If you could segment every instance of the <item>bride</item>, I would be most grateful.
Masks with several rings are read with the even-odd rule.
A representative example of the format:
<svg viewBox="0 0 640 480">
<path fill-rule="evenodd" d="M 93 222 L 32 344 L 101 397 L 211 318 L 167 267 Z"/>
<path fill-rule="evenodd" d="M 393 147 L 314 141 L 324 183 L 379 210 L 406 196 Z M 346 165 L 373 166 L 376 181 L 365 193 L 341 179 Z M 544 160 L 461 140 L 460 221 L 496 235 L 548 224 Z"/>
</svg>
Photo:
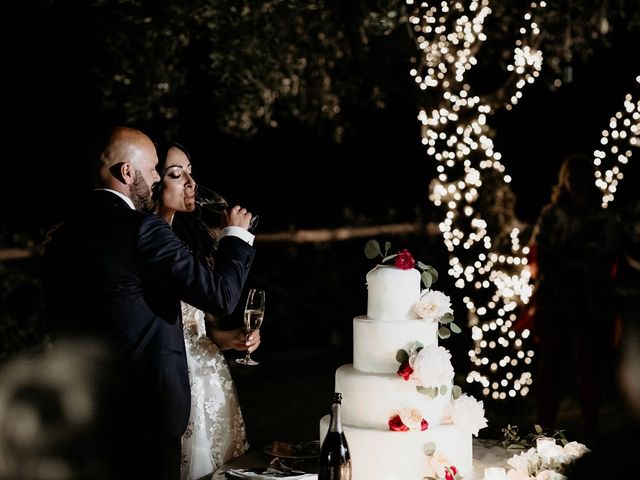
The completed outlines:
<svg viewBox="0 0 640 480">
<path fill-rule="evenodd" d="M 213 316 L 182 301 L 182 314 L 184 335 L 191 390 L 191 414 L 187 428 L 182 438 L 182 455 L 181 480 L 195 479 L 211 473 L 224 463 L 244 453 L 248 447 L 244 423 L 235 388 L 228 366 L 222 351 L 229 349 L 254 351 L 260 343 L 260 334 L 258 330 L 246 338 L 246 332 L 241 328 L 229 331 L 219 329 Z M 195 213 L 195 197 L 196 184 L 193 179 L 189 154 L 183 146 L 174 143 L 168 148 L 164 163 L 160 165 L 161 180 L 156 191 L 156 213 L 165 219 L 181 239 L 206 262 L 213 263 L 216 249 L 216 239 Z M 254 236 L 246 230 L 252 215 L 244 209 L 239 209 L 246 224 L 228 226 L 221 231 L 221 236 L 234 235 L 252 244 Z"/>
</svg>

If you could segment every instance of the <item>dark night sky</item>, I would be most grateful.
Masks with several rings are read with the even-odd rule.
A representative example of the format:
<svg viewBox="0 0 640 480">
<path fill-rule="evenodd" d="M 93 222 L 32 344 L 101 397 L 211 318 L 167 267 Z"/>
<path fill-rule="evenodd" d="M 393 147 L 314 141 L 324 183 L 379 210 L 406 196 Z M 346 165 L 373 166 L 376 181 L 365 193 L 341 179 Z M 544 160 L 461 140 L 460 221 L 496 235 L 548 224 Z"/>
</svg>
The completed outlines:
<svg viewBox="0 0 640 480">
<path fill-rule="evenodd" d="M 250 140 L 239 140 L 213 133 L 197 118 L 183 118 L 189 132 L 183 138 L 192 149 L 198 181 L 262 214 L 264 232 L 289 227 L 335 227 L 355 220 L 345 217 L 345 208 L 374 222 L 413 219 L 415 206 L 426 212 L 432 208 L 425 195 L 435 165 L 421 146 L 412 86 L 405 65 L 394 65 L 388 71 L 387 109 L 380 111 L 364 108 L 347 113 L 351 128 L 340 146 L 318 136 L 314 130 L 291 123 L 274 130 L 264 130 Z M 11 58 L 12 103 L 11 118 L 14 129 L 11 142 L 20 151 L 14 160 L 16 180 L 3 190 L 12 207 L 6 220 L 11 225 L 24 229 L 57 221 L 87 184 L 81 165 L 88 152 L 87 142 L 99 113 L 95 89 L 87 66 L 92 44 L 86 42 L 82 24 L 71 30 L 56 27 L 48 18 L 35 16 L 29 20 L 34 34 L 25 34 Z M 610 116 L 621 107 L 624 94 L 629 92 L 640 69 L 627 52 L 637 50 L 637 37 L 620 36 L 611 50 L 598 50 L 588 63 L 575 65 L 574 83 L 553 94 L 540 83 L 525 89 L 523 101 L 511 112 L 502 112 L 489 120 L 497 132 L 495 143 L 513 179 L 512 186 L 517 196 L 517 216 L 530 223 L 548 198 L 562 158 L 570 152 L 592 153 Z M 28 209 L 25 192 L 37 191 L 41 200 L 36 210 Z"/>
</svg>

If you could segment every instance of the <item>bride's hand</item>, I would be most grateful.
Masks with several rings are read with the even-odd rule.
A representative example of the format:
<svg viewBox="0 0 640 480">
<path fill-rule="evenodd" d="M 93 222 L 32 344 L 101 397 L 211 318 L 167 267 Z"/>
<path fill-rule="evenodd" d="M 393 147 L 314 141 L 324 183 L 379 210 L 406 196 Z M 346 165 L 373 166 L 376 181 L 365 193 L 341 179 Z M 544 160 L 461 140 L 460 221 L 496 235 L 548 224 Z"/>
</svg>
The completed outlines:
<svg viewBox="0 0 640 480">
<path fill-rule="evenodd" d="M 238 330 L 238 336 L 234 348 L 241 351 L 248 350 L 250 354 L 255 351 L 259 347 L 261 340 L 260 334 L 260 330 L 254 330 L 247 339 L 246 331 L 243 327 Z"/>
<path fill-rule="evenodd" d="M 252 214 L 242 207 L 237 205 L 232 208 L 226 212 L 225 217 L 226 222 L 226 226 L 237 226 L 248 230 L 252 216 Z"/>
<path fill-rule="evenodd" d="M 245 328 L 239 328 L 231 331 L 215 330 L 212 333 L 212 338 L 220 350 L 225 350 L 234 349 L 240 351 L 244 351 L 249 350 L 250 353 L 256 350 L 260 344 L 261 339 L 259 330 L 253 331 L 247 339 Z"/>
</svg>

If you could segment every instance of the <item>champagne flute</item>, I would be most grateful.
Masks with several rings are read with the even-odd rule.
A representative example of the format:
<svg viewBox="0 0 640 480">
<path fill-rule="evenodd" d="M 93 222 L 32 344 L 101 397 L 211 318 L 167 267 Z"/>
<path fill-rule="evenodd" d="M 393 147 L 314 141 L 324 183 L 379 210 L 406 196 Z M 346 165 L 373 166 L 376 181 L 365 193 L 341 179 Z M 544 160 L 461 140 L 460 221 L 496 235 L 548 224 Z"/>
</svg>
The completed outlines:
<svg viewBox="0 0 640 480">
<path fill-rule="evenodd" d="M 225 213 L 229 206 L 228 202 L 217 192 L 198 184 L 196 187 L 196 196 L 195 203 L 201 208 L 217 214 Z M 249 224 L 248 230 L 252 232 L 257 227 L 259 216 L 257 215 L 253 215 Z"/>
<path fill-rule="evenodd" d="M 263 320 L 265 308 L 265 292 L 264 290 L 252 288 L 249 292 L 244 312 L 244 322 L 247 332 L 247 337 L 261 326 Z M 245 365 L 258 365 L 259 363 L 251 358 L 248 349 L 245 357 L 236 359 L 236 362 Z"/>
</svg>

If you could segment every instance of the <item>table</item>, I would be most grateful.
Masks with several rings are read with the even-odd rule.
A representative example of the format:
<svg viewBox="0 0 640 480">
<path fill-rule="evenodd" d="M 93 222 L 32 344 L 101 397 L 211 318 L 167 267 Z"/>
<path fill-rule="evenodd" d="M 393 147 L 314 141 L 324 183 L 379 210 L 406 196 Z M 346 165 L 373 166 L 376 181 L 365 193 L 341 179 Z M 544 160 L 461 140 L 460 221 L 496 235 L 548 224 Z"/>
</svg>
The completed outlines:
<svg viewBox="0 0 640 480">
<path fill-rule="evenodd" d="M 507 461 L 515 454 L 521 452 L 518 450 L 509 450 L 497 445 L 497 440 L 489 439 L 483 439 L 473 438 L 473 454 L 474 480 L 481 480 L 484 475 L 484 469 L 488 467 L 501 467 L 508 469 Z M 230 469 L 240 468 L 261 467 L 266 467 L 273 458 L 269 456 L 260 450 L 248 452 L 240 457 L 236 458 L 225 464 L 210 475 L 203 477 L 198 480 L 226 480 L 225 472 Z M 301 461 L 293 467 L 304 471 L 313 472 L 317 471 L 317 467 L 315 459 Z"/>
</svg>

